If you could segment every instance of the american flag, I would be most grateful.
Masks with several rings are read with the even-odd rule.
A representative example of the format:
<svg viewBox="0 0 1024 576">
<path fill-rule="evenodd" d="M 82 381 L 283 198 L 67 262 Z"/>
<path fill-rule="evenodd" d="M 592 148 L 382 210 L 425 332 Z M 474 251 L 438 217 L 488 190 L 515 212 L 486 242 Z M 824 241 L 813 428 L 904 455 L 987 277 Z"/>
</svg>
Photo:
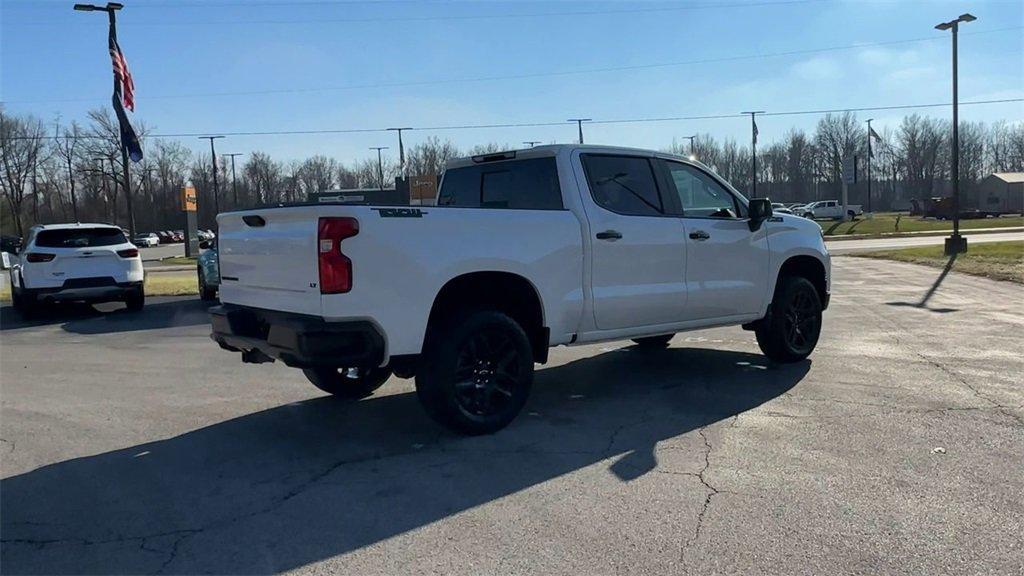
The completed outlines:
<svg viewBox="0 0 1024 576">
<path fill-rule="evenodd" d="M 134 85 L 125 60 L 116 39 L 116 32 L 113 19 L 111 19 L 108 38 L 108 47 L 112 62 L 114 77 L 112 100 L 112 105 L 118 119 L 122 146 L 132 161 L 137 162 L 141 161 L 143 154 L 142 147 L 125 111 L 125 106 L 134 112 Z"/>
<path fill-rule="evenodd" d="M 134 84 L 127 63 L 117 42 L 115 33 L 112 28 L 109 37 L 109 51 L 112 62 L 113 72 L 115 78 L 122 88 L 123 105 L 130 110 L 134 112 Z"/>
</svg>

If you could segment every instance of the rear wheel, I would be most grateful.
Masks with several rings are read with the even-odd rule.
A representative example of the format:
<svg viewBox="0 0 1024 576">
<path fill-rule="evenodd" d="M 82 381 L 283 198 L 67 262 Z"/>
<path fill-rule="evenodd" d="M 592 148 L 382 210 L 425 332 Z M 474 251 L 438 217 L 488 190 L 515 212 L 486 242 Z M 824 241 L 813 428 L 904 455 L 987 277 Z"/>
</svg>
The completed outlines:
<svg viewBox="0 0 1024 576">
<path fill-rule="evenodd" d="M 806 278 L 794 276 L 781 278 L 772 302 L 772 313 L 769 319 L 763 320 L 755 331 L 759 346 L 764 354 L 771 359 L 778 362 L 795 362 L 806 358 L 814 349 L 819 338 L 822 321 L 822 308 L 820 298 L 814 285 Z"/>
<path fill-rule="evenodd" d="M 143 309 L 145 301 L 144 289 L 140 286 L 129 291 L 124 300 L 128 310 L 133 311 L 140 311 Z"/>
<path fill-rule="evenodd" d="M 321 390 L 341 398 L 355 400 L 369 396 L 386 382 L 392 373 L 389 367 L 355 368 L 318 368 L 304 369 L 303 373 L 312 384 Z"/>
<path fill-rule="evenodd" d="M 533 353 L 528 337 L 520 325 L 507 315 L 494 311 L 479 311 L 435 329 L 428 341 L 422 364 L 416 375 L 417 393 L 425 409 L 432 418 L 455 431 L 472 435 L 493 433 L 505 427 L 518 415 L 527 400 L 533 379 Z"/>
<path fill-rule="evenodd" d="M 666 348 L 675 334 L 667 334 L 663 335 L 632 339 L 633 342 L 641 349 L 649 350 Z"/>
</svg>

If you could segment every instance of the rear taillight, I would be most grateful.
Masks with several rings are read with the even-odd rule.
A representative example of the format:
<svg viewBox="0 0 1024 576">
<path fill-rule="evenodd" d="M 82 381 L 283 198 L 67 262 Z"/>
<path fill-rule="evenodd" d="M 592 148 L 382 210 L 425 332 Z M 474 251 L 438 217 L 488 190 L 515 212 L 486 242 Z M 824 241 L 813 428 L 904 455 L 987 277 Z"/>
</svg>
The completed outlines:
<svg viewBox="0 0 1024 576">
<path fill-rule="evenodd" d="M 46 253 L 27 253 L 26 258 L 27 262 L 34 263 L 47 262 L 51 261 L 55 258 L 56 254 Z"/>
<path fill-rule="evenodd" d="M 318 228 L 318 253 L 320 292 L 324 294 L 345 293 L 352 289 L 352 261 L 341 252 L 341 240 L 357 235 L 359 230 L 358 220 L 348 217 L 326 217 L 319 219 Z"/>
<path fill-rule="evenodd" d="M 117 251 L 118 255 L 123 258 L 132 258 L 138 256 L 139 252 L 137 248 L 128 248 L 130 249 L 125 249 Z"/>
</svg>

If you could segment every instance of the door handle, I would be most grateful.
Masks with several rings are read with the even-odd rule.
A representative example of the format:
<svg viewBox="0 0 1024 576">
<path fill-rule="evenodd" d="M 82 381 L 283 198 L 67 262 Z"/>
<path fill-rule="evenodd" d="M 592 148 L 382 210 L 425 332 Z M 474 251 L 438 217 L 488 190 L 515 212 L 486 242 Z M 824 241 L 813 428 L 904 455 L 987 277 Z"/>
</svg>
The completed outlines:
<svg viewBox="0 0 1024 576">
<path fill-rule="evenodd" d="M 596 234 L 596 238 L 602 240 L 608 240 L 612 241 L 617 240 L 622 238 L 622 234 L 615 230 L 605 230 L 607 231 L 600 232 Z"/>
<path fill-rule="evenodd" d="M 711 237 L 708 233 L 702 230 L 698 230 L 693 232 L 689 233 L 689 238 L 694 240 L 701 241 L 707 240 Z"/>
</svg>

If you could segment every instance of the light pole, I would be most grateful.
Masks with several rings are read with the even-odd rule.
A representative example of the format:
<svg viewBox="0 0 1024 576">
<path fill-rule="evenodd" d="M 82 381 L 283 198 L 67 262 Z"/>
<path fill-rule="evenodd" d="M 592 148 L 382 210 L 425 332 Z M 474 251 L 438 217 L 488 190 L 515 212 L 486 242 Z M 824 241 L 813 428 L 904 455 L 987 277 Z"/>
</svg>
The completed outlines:
<svg viewBox="0 0 1024 576">
<path fill-rule="evenodd" d="M 967 240 L 959 234 L 960 205 L 959 184 L 959 148 L 958 125 L 958 30 L 959 24 L 973 21 L 977 18 L 968 12 L 951 21 L 938 24 L 935 28 L 942 31 L 951 30 L 952 34 L 952 83 L 953 103 L 952 118 L 951 170 L 953 189 L 953 235 L 945 240 L 945 254 L 950 256 L 967 252 Z"/>
<path fill-rule="evenodd" d="M 866 121 L 867 127 L 867 142 L 868 148 L 867 163 L 866 167 L 867 171 L 867 212 L 871 214 L 872 194 L 872 184 L 871 165 L 873 156 L 872 145 L 872 132 L 871 123 L 874 119 L 869 119 Z"/>
<path fill-rule="evenodd" d="M 114 79 L 114 92 L 115 112 L 119 112 L 119 122 L 121 122 L 122 136 L 122 143 L 120 147 L 123 169 L 123 181 L 129 220 L 129 234 L 133 239 L 136 235 L 135 220 L 134 216 L 128 154 L 127 148 L 124 144 L 124 122 L 128 122 L 122 109 L 117 108 L 117 101 L 120 94 L 120 78 L 115 70 Z M 111 54 L 116 46 L 116 11 L 123 9 L 123 4 L 115 2 L 109 2 L 104 6 L 100 6 L 88 4 L 77 4 L 73 6 L 74 10 L 83 12 L 100 11 L 107 13 L 112 39 Z M 112 168 L 112 176 L 114 183 L 116 196 L 117 177 Z M 116 221 L 116 202 L 114 208 L 114 215 Z M 131 138 L 135 138 L 134 133 Z M 128 129 L 131 132 L 130 125 Z"/>
<path fill-rule="evenodd" d="M 578 126 L 579 145 L 584 143 L 582 128 L 582 123 L 584 122 L 593 121 L 589 118 L 575 118 L 573 119 L 568 119 L 567 122 L 576 122 Z"/>
<path fill-rule="evenodd" d="M 757 186 L 757 164 L 756 147 L 758 134 L 758 130 L 755 119 L 757 114 L 763 114 L 765 111 L 748 111 L 741 114 L 749 114 L 751 118 L 752 134 L 752 170 L 751 174 L 752 180 L 751 198 L 756 198 L 757 196 L 756 190 Z"/>
<path fill-rule="evenodd" d="M 542 141 L 523 141 L 522 143 L 532 148 L 533 147 L 538 144 L 542 143 Z"/>
<path fill-rule="evenodd" d="M 390 149 L 387 147 L 370 147 L 371 150 L 376 150 L 378 157 L 378 168 L 379 184 L 379 188 L 382 192 L 384 189 L 384 180 L 382 164 L 382 150 Z"/>
<path fill-rule="evenodd" d="M 234 201 L 234 207 L 238 208 L 239 204 L 237 191 L 237 187 L 235 171 L 235 157 L 245 154 L 241 153 L 230 153 L 228 154 L 224 154 L 221 156 L 227 156 L 231 158 L 232 182 L 232 189 Z"/>
<path fill-rule="evenodd" d="M 696 135 L 692 135 L 688 136 L 682 136 L 681 138 L 689 140 L 689 159 L 694 160 L 696 159 L 693 148 L 693 142 Z"/>
<path fill-rule="evenodd" d="M 400 169 L 402 177 L 405 178 L 406 176 L 405 164 L 404 147 L 402 139 L 402 131 L 411 130 L 413 129 L 410 127 L 404 127 L 400 128 L 388 128 L 387 131 L 397 131 L 398 135 L 399 149 L 400 159 Z"/>
<path fill-rule="evenodd" d="M 202 136 L 198 139 L 207 139 L 210 141 L 211 155 L 211 160 L 213 172 L 214 201 L 215 215 L 219 213 L 219 192 L 218 179 L 217 175 L 218 171 L 214 142 L 214 140 L 224 138 L 222 135 L 215 135 L 213 136 Z"/>
</svg>

